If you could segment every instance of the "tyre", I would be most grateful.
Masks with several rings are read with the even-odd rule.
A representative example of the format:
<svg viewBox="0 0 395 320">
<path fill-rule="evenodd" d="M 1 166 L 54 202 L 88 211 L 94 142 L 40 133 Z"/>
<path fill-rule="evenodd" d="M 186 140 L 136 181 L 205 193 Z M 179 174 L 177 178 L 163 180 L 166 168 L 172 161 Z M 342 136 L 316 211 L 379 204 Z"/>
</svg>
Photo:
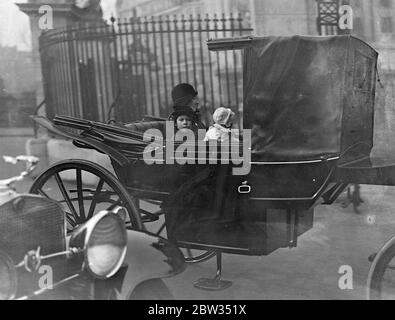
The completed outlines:
<svg viewBox="0 0 395 320">
<path fill-rule="evenodd" d="M 122 207 L 128 212 L 127 227 L 134 229 L 143 229 L 143 225 L 140 217 L 139 210 L 132 197 L 125 188 L 114 175 L 104 168 L 92 162 L 84 160 L 66 160 L 57 163 L 37 177 L 30 189 L 30 193 L 41 195 L 59 202 L 62 206 L 66 214 L 67 228 L 67 232 L 69 233 L 81 224 L 87 221 L 96 213 L 102 210 L 112 210 L 117 207 Z"/>
<path fill-rule="evenodd" d="M 369 273 L 368 280 L 367 289 L 368 299 L 376 300 L 380 299 L 387 300 L 395 300 L 395 236 L 385 244 L 380 250 L 377 254 L 374 259 Z"/>
</svg>

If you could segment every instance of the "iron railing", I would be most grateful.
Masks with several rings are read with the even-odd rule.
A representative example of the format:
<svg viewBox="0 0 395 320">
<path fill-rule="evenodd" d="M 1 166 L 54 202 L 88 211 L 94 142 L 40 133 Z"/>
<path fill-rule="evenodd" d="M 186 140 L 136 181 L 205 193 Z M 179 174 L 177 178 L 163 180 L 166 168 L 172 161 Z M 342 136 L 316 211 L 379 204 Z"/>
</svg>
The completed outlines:
<svg viewBox="0 0 395 320">
<path fill-rule="evenodd" d="M 183 82 L 191 83 L 198 90 L 201 101 L 201 112 L 206 120 L 214 109 L 220 105 L 231 107 L 241 119 L 242 101 L 242 51 L 218 52 L 209 52 L 205 41 L 210 38 L 223 38 L 250 34 L 252 30 L 239 15 L 223 15 L 138 17 L 120 21 L 112 18 L 109 24 L 91 25 L 79 25 L 48 31 L 40 36 L 40 49 L 46 101 L 47 114 L 50 118 L 55 114 L 64 114 L 99 121 L 107 121 L 109 117 L 125 122 L 139 119 L 146 114 L 165 117 L 172 111 L 171 89 L 175 84 Z"/>
</svg>

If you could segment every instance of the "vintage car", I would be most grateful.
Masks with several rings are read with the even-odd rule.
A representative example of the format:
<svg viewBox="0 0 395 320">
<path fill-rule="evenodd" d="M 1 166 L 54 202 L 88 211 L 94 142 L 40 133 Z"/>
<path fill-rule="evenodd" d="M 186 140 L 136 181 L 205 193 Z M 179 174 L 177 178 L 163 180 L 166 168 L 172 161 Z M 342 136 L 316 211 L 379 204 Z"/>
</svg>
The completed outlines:
<svg viewBox="0 0 395 320">
<path fill-rule="evenodd" d="M 14 182 L 22 179 L 32 171 L 38 159 L 34 157 L 19 156 L 15 158 L 5 157 L 7 162 L 28 161 L 27 169 L 20 176 L 0 181 L 0 299 L 171 299 L 172 295 L 160 278 L 176 275 L 185 269 L 184 258 L 179 249 L 161 237 L 142 231 L 125 228 L 126 211 L 123 207 L 117 206 L 109 210 L 101 210 L 86 222 L 79 225 L 71 232 L 67 233 L 66 222 L 67 215 L 58 202 L 39 195 L 25 194 L 18 194 L 13 187 Z"/>
</svg>

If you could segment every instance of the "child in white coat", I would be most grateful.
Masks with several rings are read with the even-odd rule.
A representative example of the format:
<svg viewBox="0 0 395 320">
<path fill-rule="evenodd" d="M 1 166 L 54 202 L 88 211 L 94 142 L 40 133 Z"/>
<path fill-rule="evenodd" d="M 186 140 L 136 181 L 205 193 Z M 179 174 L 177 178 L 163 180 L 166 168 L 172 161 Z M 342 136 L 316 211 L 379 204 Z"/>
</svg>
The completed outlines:
<svg viewBox="0 0 395 320">
<path fill-rule="evenodd" d="M 232 124 L 233 126 L 233 121 L 235 114 L 230 108 L 218 107 L 213 114 L 213 118 L 214 124 L 207 131 L 205 136 L 204 141 L 212 140 L 216 140 L 222 142 L 226 141 L 233 142 L 239 142 L 239 140 L 233 129 L 231 131 Z"/>
</svg>

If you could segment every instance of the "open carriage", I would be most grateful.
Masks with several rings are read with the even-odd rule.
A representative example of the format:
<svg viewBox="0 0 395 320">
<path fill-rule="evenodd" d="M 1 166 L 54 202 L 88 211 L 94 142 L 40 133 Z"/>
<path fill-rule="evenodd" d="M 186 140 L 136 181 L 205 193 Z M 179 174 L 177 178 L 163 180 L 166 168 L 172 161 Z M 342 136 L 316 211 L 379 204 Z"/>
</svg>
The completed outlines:
<svg viewBox="0 0 395 320">
<path fill-rule="evenodd" d="M 144 228 L 164 215 L 164 222 L 157 232 L 163 234 L 183 248 L 188 248 L 187 262 L 199 262 L 217 255 L 218 269 L 215 279 L 198 281 L 195 286 L 208 289 L 224 288 L 229 284 L 221 281 L 221 252 L 249 255 L 267 255 L 279 248 L 296 246 L 298 237 L 313 226 L 314 207 L 319 204 L 332 204 L 350 183 L 394 184 L 393 166 L 370 158 L 373 141 L 373 125 L 377 54 L 369 45 L 351 36 L 313 37 L 254 37 L 208 40 L 209 50 L 244 50 L 244 99 L 242 141 L 225 148 L 221 145 L 210 145 L 197 139 L 188 144 L 174 142 L 174 137 L 165 120 L 148 118 L 132 124 L 107 124 L 65 116 L 57 116 L 51 121 L 43 117 L 35 117 L 35 121 L 53 133 L 71 139 L 77 147 L 94 149 L 109 156 L 116 176 L 94 163 L 83 160 L 67 160 L 54 165 L 38 177 L 30 190 L 51 197 L 47 187 L 52 179 L 62 195 L 68 210 L 69 228 L 73 228 L 93 215 L 104 202 L 110 207 L 123 206 L 129 214 L 128 225 L 132 228 Z M 84 175 L 97 176 L 93 186 L 85 187 Z M 65 183 L 66 171 L 75 171 L 74 184 Z"/>
</svg>

